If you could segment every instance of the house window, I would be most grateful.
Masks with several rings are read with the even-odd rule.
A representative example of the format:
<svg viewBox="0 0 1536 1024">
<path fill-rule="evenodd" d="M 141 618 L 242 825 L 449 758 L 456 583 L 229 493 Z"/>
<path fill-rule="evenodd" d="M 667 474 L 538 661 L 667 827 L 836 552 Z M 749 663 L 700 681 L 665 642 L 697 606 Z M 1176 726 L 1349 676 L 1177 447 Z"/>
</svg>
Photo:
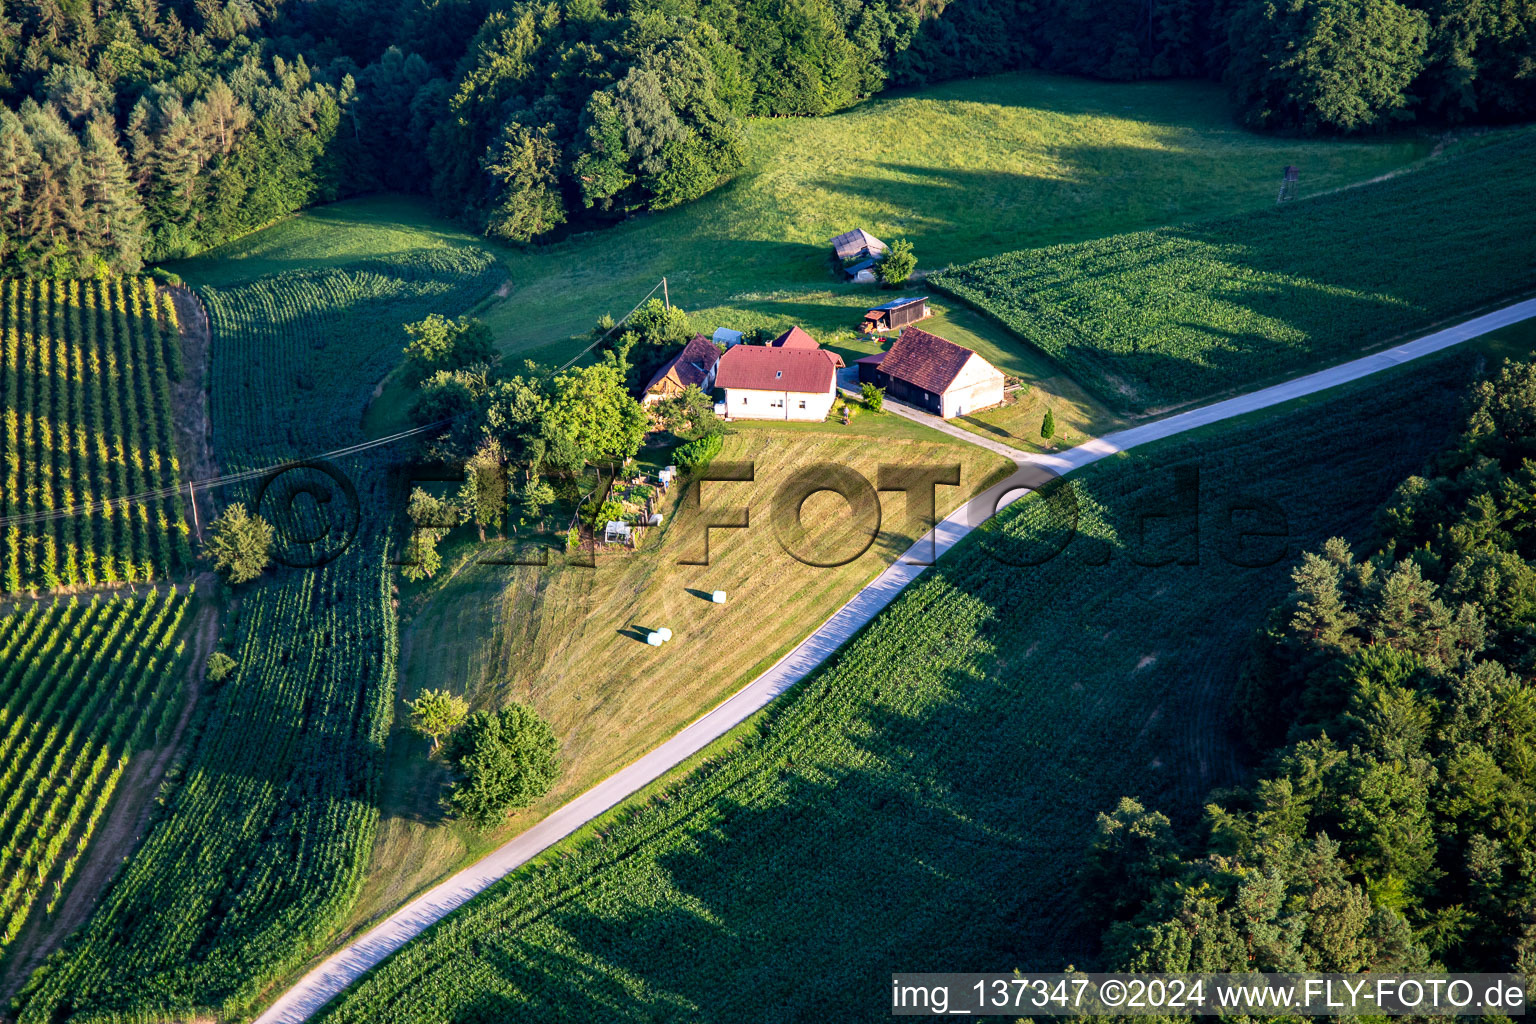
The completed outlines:
<svg viewBox="0 0 1536 1024">
<path fill-rule="evenodd" d="M 782 370 L 778 370 L 780 371 L 776 371 L 775 377 L 777 379 L 782 377 Z"/>
<path fill-rule="evenodd" d="M 807 409 L 807 403 L 804 399 L 799 402 L 799 409 Z"/>
<path fill-rule="evenodd" d="M 748 401 L 747 396 L 743 395 L 741 399 L 741 404 L 745 405 Z"/>
</svg>

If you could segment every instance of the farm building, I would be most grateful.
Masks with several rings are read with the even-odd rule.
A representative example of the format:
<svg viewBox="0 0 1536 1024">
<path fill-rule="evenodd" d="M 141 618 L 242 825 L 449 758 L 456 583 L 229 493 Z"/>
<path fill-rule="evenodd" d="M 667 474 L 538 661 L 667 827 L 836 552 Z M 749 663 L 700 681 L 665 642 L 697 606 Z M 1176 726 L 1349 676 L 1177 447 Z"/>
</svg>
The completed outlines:
<svg viewBox="0 0 1536 1024">
<path fill-rule="evenodd" d="M 867 333 L 899 329 L 929 316 L 926 297 L 906 297 L 895 299 L 870 309 L 866 312 L 862 326 L 862 330 Z"/>
<path fill-rule="evenodd" d="M 642 392 L 642 404 L 651 405 L 679 395 L 690 386 L 696 386 L 707 393 L 713 386 L 720 354 L 714 343 L 700 335 L 695 335 L 680 352 L 660 368 Z"/>
<path fill-rule="evenodd" d="M 881 385 L 878 375 L 879 366 L 886 356 L 885 351 L 871 355 L 863 357 L 854 362 L 857 369 L 859 383 L 871 383 Z"/>
<path fill-rule="evenodd" d="M 713 333 L 713 339 L 718 345 L 728 348 L 743 341 L 743 332 L 723 327 L 717 327 Z"/>
<path fill-rule="evenodd" d="M 807 332 L 799 326 L 794 326 L 769 342 L 770 347 L 797 349 L 819 349 L 819 343 Z"/>
<path fill-rule="evenodd" d="M 834 352 L 820 348 L 820 344 L 807 332 L 798 326 L 794 326 L 769 343 L 769 347 L 802 350 L 818 350 L 822 351 L 833 360 L 835 367 L 843 368 L 845 364 L 841 356 Z"/>
<path fill-rule="evenodd" d="M 844 267 L 843 272 L 845 280 L 855 283 L 874 283 L 876 279 L 874 268 L 877 261 L 873 259 L 867 259 Z"/>
<path fill-rule="evenodd" d="M 836 394 L 836 369 L 843 364 L 836 354 L 817 348 L 812 349 L 739 345 L 728 350 L 720 360 L 715 384 L 724 390 L 727 417 L 731 419 L 774 419 L 820 421 L 828 416 Z"/>
<path fill-rule="evenodd" d="M 874 267 L 887 250 L 885 243 L 862 229 L 856 229 L 831 239 L 834 261 L 840 268 L 844 279 L 858 283 L 871 283 L 875 281 Z"/>
<path fill-rule="evenodd" d="M 885 388 L 889 396 L 947 419 L 1000 405 L 1004 400 L 1004 374 L 975 352 L 917 328 L 906 327 L 892 346 L 871 370 L 876 384 Z M 861 364 L 861 381 L 867 369 Z"/>
<path fill-rule="evenodd" d="M 884 254 L 887 248 L 885 243 L 862 229 L 857 229 L 834 237 L 831 242 L 835 259 L 844 263 L 866 259 L 873 261 Z"/>
</svg>

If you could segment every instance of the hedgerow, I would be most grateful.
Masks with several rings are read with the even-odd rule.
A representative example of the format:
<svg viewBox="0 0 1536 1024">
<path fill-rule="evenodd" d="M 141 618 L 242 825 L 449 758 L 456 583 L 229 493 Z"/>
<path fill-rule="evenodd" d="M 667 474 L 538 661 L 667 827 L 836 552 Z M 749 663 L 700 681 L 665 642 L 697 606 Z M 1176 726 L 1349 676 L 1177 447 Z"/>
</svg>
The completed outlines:
<svg viewBox="0 0 1536 1024">
<path fill-rule="evenodd" d="M 1137 411 L 1192 402 L 1224 391 L 1327 365 L 1435 323 L 1536 291 L 1531 239 L 1536 233 L 1536 133 L 1524 133 L 1392 178 L 1251 214 L 991 257 L 933 275 L 929 281 L 989 312 L 1026 340 L 1062 362 L 1076 378 L 1113 407 Z"/>
<path fill-rule="evenodd" d="M 0 456 L 0 516 L 38 515 L 107 502 L 88 513 L 7 525 L 0 546 L 0 592 L 133 582 L 167 577 L 190 564 L 187 528 L 177 494 L 149 501 L 113 501 L 135 493 L 177 487 L 179 465 L 174 445 L 168 383 L 180 371 L 174 307 L 151 279 L 127 278 L 88 281 L 0 280 Z"/>
<path fill-rule="evenodd" d="M 1292 554 L 1332 531 L 1361 527 L 1397 480 L 1441 443 L 1469 363 L 1459 356 L 1347 395 L 1133 451 L 1069 477 L 1080 515 L 1072 536 L 1064 499 L 1019 501 L 947 555 L 822 668 L 783 699 L 751 734 L 637 806 L 597 825 L 590 841 L 564 844 L 399 951 L 318 1017 L 326 1024 L 498 1021 L 868 1019 L 882 1010 L 892 971 L 1014 967 L 1032 971 L 1090 964 L 1096 939 L 1076 892 L 1076 868 L 1098 809 L 1130 792 L 1190 820 L 1209 790 L 1242 774 L 1224 716 L 1246 640 L 1285 585 Z M 1195 486 L 1194 519 L 1180 513 L 1180 481 Z M 1327 447 L 1311 443 L 1319 415 L 1334 425 Z"/>
</svg>

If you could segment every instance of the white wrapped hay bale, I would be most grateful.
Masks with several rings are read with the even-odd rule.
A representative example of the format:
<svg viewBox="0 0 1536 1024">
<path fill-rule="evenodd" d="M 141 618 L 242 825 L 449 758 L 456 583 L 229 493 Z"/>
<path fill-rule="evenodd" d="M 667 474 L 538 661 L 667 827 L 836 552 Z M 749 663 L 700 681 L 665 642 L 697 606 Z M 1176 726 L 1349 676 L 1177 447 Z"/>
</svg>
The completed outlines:
<svg viewBox="0 0 1536 1024">
<path fill-rule="evenodd" d="M 665 641 L 660 632 L 656 631 L 652 631 L 647 635 L 646 642 L 651 646 L 656 647 L 660 647 Z"/>
<path fill-rule="evenodd" d="M 712 602 L 716 604 L 722 604 L 726 603 L 726 592 L 723 590 L 716 590 L 712 592 Z"/>
<path fill-rule="evenodd" d="M 664 642 L 669 641 L 673 638 L 673 634 L 669 627 L 663 627 L 656 631 L 661 637 Z"/>
</svg>

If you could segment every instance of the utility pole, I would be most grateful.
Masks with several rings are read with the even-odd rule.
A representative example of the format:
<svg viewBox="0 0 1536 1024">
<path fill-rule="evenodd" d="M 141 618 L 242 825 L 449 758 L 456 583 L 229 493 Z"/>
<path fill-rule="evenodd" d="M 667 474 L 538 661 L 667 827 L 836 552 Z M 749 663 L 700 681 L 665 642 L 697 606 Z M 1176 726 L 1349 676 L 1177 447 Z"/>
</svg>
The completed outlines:
<svg viewBox="0 0 1536 1024">
<path fill-rule="evenodd" d="M 196 501 L 193 482 L 190 479 L 188 483 L 189 497 L 199 545 L 202 543 L 202 539 L 199 516 Z"/>
<path fill-rule="evenodd" d="M 667 280 L 665 276 L 662 279 L 662 283 L 664 294 L 664 304 L 667 309 L 670 310 L 670 304 Z"/>
</svg>

